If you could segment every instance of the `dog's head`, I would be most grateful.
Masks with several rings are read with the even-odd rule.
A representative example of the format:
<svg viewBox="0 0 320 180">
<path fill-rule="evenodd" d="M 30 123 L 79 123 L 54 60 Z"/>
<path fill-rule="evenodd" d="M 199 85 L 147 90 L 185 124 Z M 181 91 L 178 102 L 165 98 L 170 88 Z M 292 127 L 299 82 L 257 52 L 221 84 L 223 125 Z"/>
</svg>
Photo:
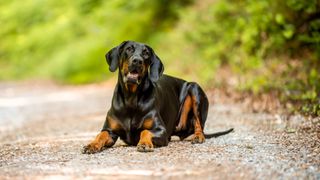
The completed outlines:
<svg viewBox="0 0 320 180">
<path fill-rule="evenodd" d="M 164 69 L 161 61 L 158 57 L 154 52 L 152 48 L 144 44 L 132 41 L 125 41 L 118 46 L 111 49 L 105 56 L 111 72 L 115 72 L 119 68 L 120 73 L 122 77 L 121 81 L 122 80 L 124 84 L 130 84 L 139 85 L 145 78 L 145 77 L 149 78 L 152 82 L 156 82 L 162 74 Z"/>
</svg>

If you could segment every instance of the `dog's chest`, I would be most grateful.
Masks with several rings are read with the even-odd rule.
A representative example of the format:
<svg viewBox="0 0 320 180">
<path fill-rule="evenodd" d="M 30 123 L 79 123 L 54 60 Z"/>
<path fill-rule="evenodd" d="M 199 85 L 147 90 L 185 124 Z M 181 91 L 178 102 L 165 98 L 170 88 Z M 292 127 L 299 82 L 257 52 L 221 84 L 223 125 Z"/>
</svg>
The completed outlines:
<svg viewBox="0 0 320 180">
<path fill-rule="evenodd" d="M 129 144 L 135 144 L 137 143 L 139 139 L 139 135 L 142 129 L 143 116 L 140 115 L 142 114 L 137 113 L 132 110 L 128 111 L 125 111 L 119 114 L 114 118 L 117 119 L 115 127 L 117 127 L 118 128 L 114 129 L 114 133 L 115 133 L 120 136 L 120 138 Z"/>
<path fill-rule="evenodd" d="M 142 111 L 141 108 L 131 107 L 126 107 L 128 108 L 124 108 L 116 113 L 115 113 L 117 117 L 123 124 L 126 128 L 126 129 L 130 129 L 139 128 L 139 125 L 142 120 L 143 122 L 143 120 L 147 113 Z"/>
</svg>

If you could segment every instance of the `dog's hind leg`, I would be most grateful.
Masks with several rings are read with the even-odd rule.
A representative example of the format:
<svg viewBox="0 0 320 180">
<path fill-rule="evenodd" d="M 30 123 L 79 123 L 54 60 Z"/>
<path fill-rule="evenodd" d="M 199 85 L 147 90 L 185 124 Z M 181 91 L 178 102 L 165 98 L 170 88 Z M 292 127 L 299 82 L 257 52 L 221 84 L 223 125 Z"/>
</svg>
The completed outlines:
<svg viewBox="0 0 320 180">
<path fill-rule="evenodd" d="M 186 86 L 185 91 L 186 91 L 184 101 L 180 110 L 180 117 L 178 125 L 176 128 L 176 132 L 179 136 L 181 140 L 192 134 L 194 134 L 193 138 L 192 139 L 192 143 L 202 143 L 206 140 L 205 139 L 203 131 L 205 122 L 207 117 L 208 107 L 209 103 L 207 98 L 205 94 L 199 85 L 195 83 L 191 82 Z"/>
<path fill-rule="evenodd" d="M 192 99 L 190 95 L 188 95 L 186 96 L 180 111 L 180 117 L 178 126 L 176 127 L 176 131 L 177 131 L 185 130 L 187 127 L 187 123 L 189 122 L 187 122 L 189 118 L 188 117 L 190 113 L 190 111 L 192 108 Z"/>
<path fill-rule="evenodd" d="M 206 119 L 207 116 L 208 102 L 207 98 L 205 94 L 198 84 L 194 83 L 190 83 L 190 88 L 188 91 L 191 97 L 192 101 L 192 105 L 193 119 L 192 117 L 193 122 L 192 122 L 194 130 L 194 134 L 191 141 L 193 143 L 202 143 L 205 141 L 205 137 L 203 132 L 204 126 Z"/>
</svg>

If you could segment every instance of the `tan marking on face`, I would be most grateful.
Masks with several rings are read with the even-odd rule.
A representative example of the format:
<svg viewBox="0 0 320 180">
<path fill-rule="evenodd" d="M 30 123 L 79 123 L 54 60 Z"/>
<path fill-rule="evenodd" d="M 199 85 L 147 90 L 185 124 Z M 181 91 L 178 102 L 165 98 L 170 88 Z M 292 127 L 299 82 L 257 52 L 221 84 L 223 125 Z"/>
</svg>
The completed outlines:
<svg viewBox="0 0 320 180">
<path fill-rule="evenodd" d="M 150 129 L 148 130 L 152 129 L 154 121 L 152 120 L 154 119 L 149 118 L 151 119 L 148 119 L 144 120 L 143 127 L 145 129 Z"/>
<path fill-rule="evenodd" d="M 129 66 L 128 62 L 123 62 L 121 66 L 121 73 L 123 77 L 127 75 L 126 74 L 130 73 L 129 72 Z M 127 83 L 126 85 L 125 83 L 125 86 L 126 90 L 129 90 Z"/>
<path fill-rule="evenodd" d="M 126 61 L 125 60 L 122 64 L 121 71 L 122 75 L 125 76 L 129 73 L 129 63 Z M 136 84 L 129 84 L 125 83 L 125 86 L 126 90 L 131 92 L 134 93 L 136 92 L 138 85 Z"/>
<path fill-rule="evenodd" d="M 122 63 L 122 65 L 121 69 L 122 75 L 124 75 L 128 73 L 129 71 L 129 63 L 126 61 Z"/>
<path fill-rule="evenodd" d="M 143 69 L 142 72 L 143 76 L 145 76 L 148 70 L 148 66 L 145 62 L 143 65 Z"/>
</svg>

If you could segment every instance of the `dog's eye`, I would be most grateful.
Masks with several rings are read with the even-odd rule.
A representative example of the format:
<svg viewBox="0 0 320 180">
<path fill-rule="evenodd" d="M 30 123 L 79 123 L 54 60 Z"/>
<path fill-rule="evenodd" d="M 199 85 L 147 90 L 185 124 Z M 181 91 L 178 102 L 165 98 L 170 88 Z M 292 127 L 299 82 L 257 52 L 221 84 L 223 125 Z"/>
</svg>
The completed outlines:
<svg viewBox="0 0 320 180">
<path fill-rule="evenodd" d="M 145 49 L 142 53 L 142 54 L 145 59 L 149 58 L 149 52 L 146 50 Z"/>
<path fill-rule="evenodd" d="M 129 53 L 132 53 L 134 51 L 134 47 L 130 46 L 125 50 Z"/>
</svg>

